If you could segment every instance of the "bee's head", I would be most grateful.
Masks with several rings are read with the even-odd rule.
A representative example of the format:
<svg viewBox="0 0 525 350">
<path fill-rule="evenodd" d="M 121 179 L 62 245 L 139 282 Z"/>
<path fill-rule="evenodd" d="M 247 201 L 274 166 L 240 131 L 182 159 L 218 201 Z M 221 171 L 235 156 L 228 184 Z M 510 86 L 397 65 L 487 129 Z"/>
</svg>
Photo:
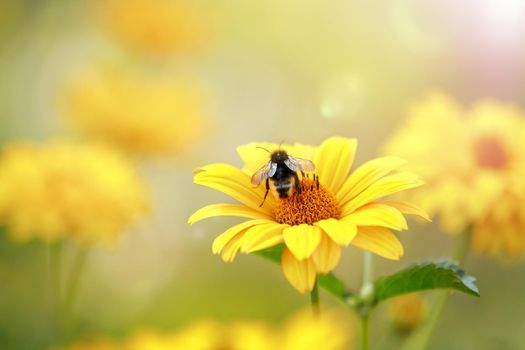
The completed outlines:
<svg viewBox="0 0 525 350">
<path fill-rule="evenodd" d="M 275 163 L 283 162 L 284 160 L 288 159 L 288 155 L 286 151 L 280 149 L 271 153 L 271 161 Z"/>
</svg>

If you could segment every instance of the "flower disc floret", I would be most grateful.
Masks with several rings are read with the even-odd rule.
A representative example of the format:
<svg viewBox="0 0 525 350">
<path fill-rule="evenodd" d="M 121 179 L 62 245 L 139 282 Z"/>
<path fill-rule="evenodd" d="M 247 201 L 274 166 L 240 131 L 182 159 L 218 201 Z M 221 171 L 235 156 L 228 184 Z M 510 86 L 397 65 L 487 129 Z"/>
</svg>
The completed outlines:
<svg viewBox="0 0 525 350">
<path fill-rule="evenodd" d="M 294 225 L 307 224 L 311 225 L 322 220 L 333 218 L 338 219 L 340 214 L 340 210 L 337 202 L 333 194 L 317 182 L 308 178 L 301 180 L 300 192 L 294 192 L 292 196 L 279 200 L 276 205 L 274 213 L 276 221 L 282 224 Z"/>
</svg>

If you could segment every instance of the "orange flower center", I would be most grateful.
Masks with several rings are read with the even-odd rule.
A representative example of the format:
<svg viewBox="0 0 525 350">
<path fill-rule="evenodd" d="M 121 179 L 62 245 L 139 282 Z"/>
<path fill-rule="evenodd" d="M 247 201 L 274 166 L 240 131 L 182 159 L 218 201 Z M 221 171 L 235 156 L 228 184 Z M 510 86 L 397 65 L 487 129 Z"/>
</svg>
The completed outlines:
<svg viewBox="0 0 525 350">
<path fill-rule="evenodd" d="M 498 139 L 493 137 L 486 137 L 478 140 L 475 146 L 475 154 L 477 162 L 480 167 L 496 169 L 503 169 L 507 166 L 508 162 L 508 155 L 504 147 Z"/>
<path fill-rule="evenodd" d="M 340 210 L 337 202 L 333 194 L 316 181 L 305 177 L 301 182 L 300 193 L 296 191 L 290 196 L 279 200 L 274 213 L 276 221 L 283 224 L 295 225 L 304 224 L 312 224 L 321 220 L 332 218 L 338 218 L 340 214 Z"/>
</svg>

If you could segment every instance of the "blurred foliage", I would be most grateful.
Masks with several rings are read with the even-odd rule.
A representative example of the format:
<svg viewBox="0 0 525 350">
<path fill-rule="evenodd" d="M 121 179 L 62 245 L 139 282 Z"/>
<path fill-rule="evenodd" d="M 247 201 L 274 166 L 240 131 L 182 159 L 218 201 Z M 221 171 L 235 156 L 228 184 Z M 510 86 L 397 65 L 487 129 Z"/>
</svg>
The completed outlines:
<svg viewBox="0 0 525 350">
<path fill-rule="evenodd" d="M 42 243 L 36 241 L 22 246 L 14 243 L 8 239 L 4 229 L 0 229 L 0 283 L 2 287 L 0 293 L 0 315 L 0 343 L 3 349 L 30 349 L 41 348 L 51 342 L 52 326 L 48 316 L 51 314 L 50 299 L 47 286 L 49 282 L 48 261 L 48 247 Z"/>
</svg>

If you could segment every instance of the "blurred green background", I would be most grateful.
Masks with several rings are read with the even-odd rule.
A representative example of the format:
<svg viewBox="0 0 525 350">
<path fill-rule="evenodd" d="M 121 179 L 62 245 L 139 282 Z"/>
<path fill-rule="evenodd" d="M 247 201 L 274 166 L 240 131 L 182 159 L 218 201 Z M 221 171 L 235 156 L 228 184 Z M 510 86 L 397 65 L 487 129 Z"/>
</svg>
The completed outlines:
<svg viewBox="0 0 525 350">
<path fill-rule="evenodd" d="M 158 57 L 130 51 L 105 32 L 96 13 L 94 1 L 41 0 L 0 0 L 0 139 L 2 143 L 20 140 L 44 140 L 51 137 L 78 136 L 57 105 L 63 84 L 78 71 L 101 60 L 167 74 L 191 76 L 207 91 L 209 116 L 206 133 L 191 143 L 185 151 L 170 157 L 141 157 L 138 161 L 154 197 L 152 216 L 129 232 L 113 247 L 92 246 L 73 316 L 75 321 L 68 338 L 102 335 L 122 337 L 144 327 L 171 330 L 200 318 L 279 320 L 308 303 L 308 296 L 300 296 L 285 280 L 279 268 L 254 256 L 241 256 L 232 265 L 211 254 L 211 241 L 235 220 L 225 218 L 211 219 L 189 228 L 187 218 L 202 205 L 220 201 L 224 196 L 192 184 L 192 168 L 217 161 L 241 165 L 234 148 L 251 141 L 318 143 L 335 134 L 359 139 L 357 164 L 376 155 L 386 136 L 401 123 L 410 103 L 438 87 L 467 104 L 483 96 L 524 104 L 525 3 L 519 0 L 439 1 L 394 0 L 377 2 L 338 0 L 327 2 L 313 0 L 197 2 L 207 17 L 209 36 L 205 44 L 194 52 Z M 439 324 L 429 349 L 524 349 L 525 339 L 525 284 L 523 264 L 502 264 L 469 255 L 463 267 L 477 278 L 482 297 L 478 299 L 454 294 Z M 24 245 L 12 243 L 3 231 L 0 235 L 0 349 L 44 349 L 52 336 L 47 245 L 36 241 Z M 386 274 L 414 261 L 449 256 L 454 238 L 440 233 L 436 225 L 412 222 L 410 230 L 401 234 L 406 253 L 399 263 L 377 258 L 377 274 Z M 335 273 L 356 289 L 360 284 L 361 251 L 349 247 Z M 372 348 L 383 342 L 388 321 L 382 310 L 375 313 L 372 333 Z M 64 267 L 70 266 L 74 247 L 68 242 L 64 248 Z M 322 291 L 322 301 L 337 308 L 338 302 Z"/>
</svg>

